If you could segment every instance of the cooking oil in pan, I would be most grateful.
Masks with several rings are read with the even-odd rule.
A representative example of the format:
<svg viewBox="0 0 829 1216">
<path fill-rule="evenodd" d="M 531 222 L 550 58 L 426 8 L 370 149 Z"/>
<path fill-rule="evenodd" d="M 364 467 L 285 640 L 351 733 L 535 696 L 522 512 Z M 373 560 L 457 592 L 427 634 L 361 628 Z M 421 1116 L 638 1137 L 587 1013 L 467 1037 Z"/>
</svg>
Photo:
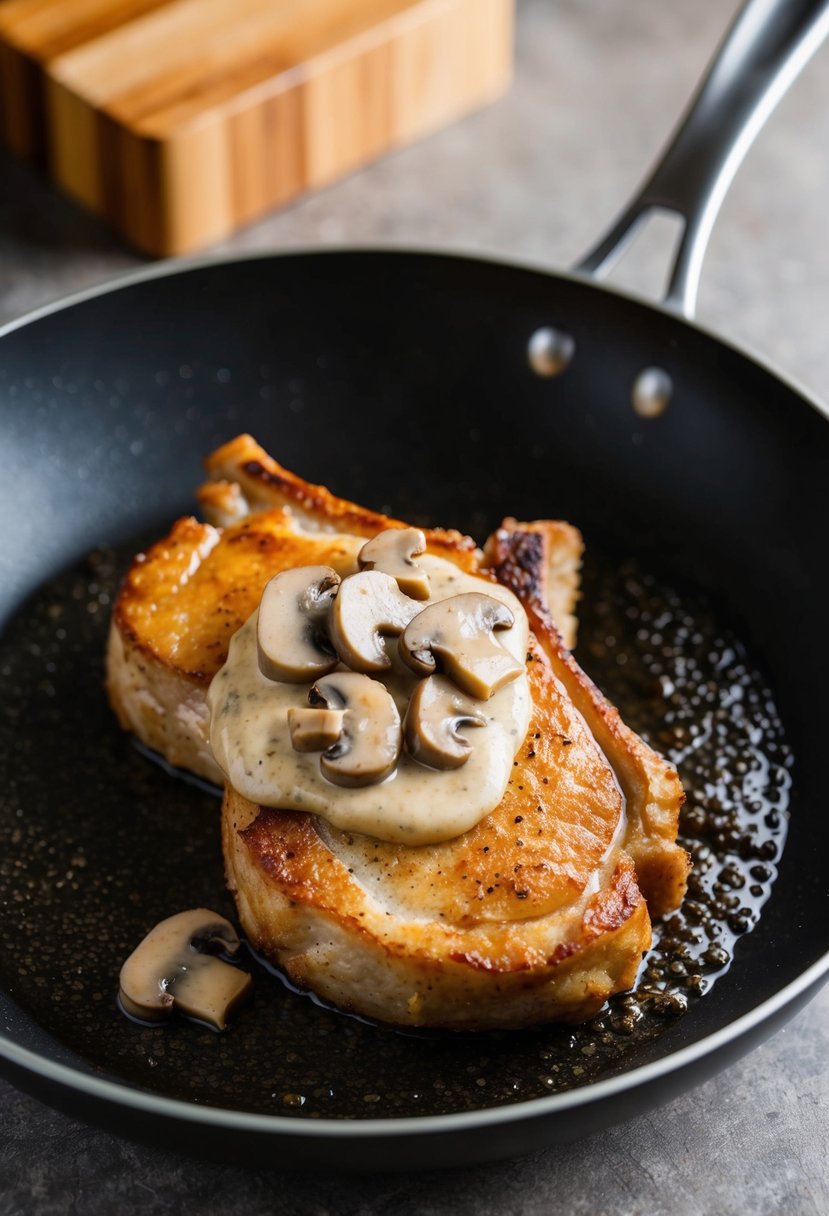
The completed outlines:
<svg viewBox="0 0 829 1216">
<path fill-rule="evenodd" d="M 0 899 L 11 913 L 0 919 L 0 996 L 27 1013 L 79 1066 L 138 1087 L 193 1102 L 305 1118 L 428 1115 L 489 1107 L 570 1089 L 634 1064 L 640 1049 L 693 1010 L 710 986 L 727 971 L 740 937 L 751 931 L 772 888 L 785 835 L 792 758 L 766 681 L 741 643 L 701 598 L 676 592 L 637 567 L 592 560 L 587 569 L 577 656 L 632 727 L 677 764 L 687 793 L 680 838 L 695 864 L 682 908 L 659 925 L 633 992 L 615 997 L 593 1021 L 578 1027 L 549 1026 L 511 1033 L 411 1036 L 343 1016 L 287 989 L 254 961 L 254 998 L 223 1036 L 177 1018 L 159 1029 L 127 1023 L 115 1003 L 120 964 L 154 923 L 183 908 L 205 905 L 236 919 L 223 877 L 216 798 L 206 790 L 175 780 L 136 751 L 114 722 L 103 690 L 103 658 L 110 611 L 121 575 L 138 543 L 116 553 L 100 552 L 40 590 L 11 623 L 0 643 L 0 761 L 7 776 L 0 790 Z"/>
<path fill-rule="evenodd" d="M 704 994 L 730 964 L 737 939 L 753 928 L 770 893 L 786 832 L 792 759 L 772 696 L 738 639 L 719 625 L 709 608 L 673 591 L 629 563 L 615 570 L 593 570 L 584 595 L 585 610 L 579 658 L 623 716 L 649 743 L 677 764 L 686 794 L 679 839 L 694 860 L 686 897 L 679 910 L 654 926 L 654 943 L 643 964 L 634 993 L 617 997 L 592 1025 L 630 1035 L 647 1014 L 673 1017 L 684 1012 L 691 1001 Z"/>
</svg>

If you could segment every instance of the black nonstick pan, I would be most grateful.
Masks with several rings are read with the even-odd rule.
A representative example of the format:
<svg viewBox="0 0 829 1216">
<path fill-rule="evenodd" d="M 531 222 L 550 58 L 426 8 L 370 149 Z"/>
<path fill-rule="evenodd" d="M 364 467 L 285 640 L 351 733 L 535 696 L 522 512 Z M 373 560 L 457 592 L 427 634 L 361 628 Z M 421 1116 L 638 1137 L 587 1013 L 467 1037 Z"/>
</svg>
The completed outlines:
<svg viewBox="0 0 829 1216">
<path fill-rule="evenodd" d="M 458 257 L 382 252 L 329 252 L 159 266 L 35 314 L 0 335 L 0 505 L 6 525 L 0 548 L 0 765 L 0 901 L 0 1056 L 9 1078 L 54 1104 L 127 1134 L 195 1152 L 292 1165 L 410 1168 L 491 1160 L 574 1138 L 635 1114 L 702 1080 L 770 1033 L 812 996 L 829 971 L 825 756 L 829 725 L 824 644 L 829 584 L 826 555 L 829 424 L 823 408 L 756 360 L 691 323 L 702 252 L 723 192 L 763 118 L 829 29 L 829 4 L 751 0 L 732 30 L 666 157 L 612 233 L 571 277 Z M 160 917 L 201 903 L 234 914 L 223 885 L 215 795 L 153 765 L 114 725 L 101 686 L 108 610 L 127 560 L 191 507 L 203 454 L 245 429 L 289 467 L 345 496 L 414 521 L 459 527 L 482 539 L 504 516 L 569 518 L 584 531 L 588 552 L 578 655 L 636 726 L 677 760 L 690 798 L 681 830 L 696 863 L 684 910 L 665 925 L 636 989 L 587 1026 L 482 1036 L 404 1035 L 335 1013 L 286 988 L 251 957 L 257 996 L 224 1037 L 180 1019 L 159 1030 L 130 1025 L 115 1008 L 118 967 L 135 944 Z M 679 212 L 687 223 L 664 308 L 640 303 L 594 283 L 639 219 L 656 206 Z"/>
</svg>

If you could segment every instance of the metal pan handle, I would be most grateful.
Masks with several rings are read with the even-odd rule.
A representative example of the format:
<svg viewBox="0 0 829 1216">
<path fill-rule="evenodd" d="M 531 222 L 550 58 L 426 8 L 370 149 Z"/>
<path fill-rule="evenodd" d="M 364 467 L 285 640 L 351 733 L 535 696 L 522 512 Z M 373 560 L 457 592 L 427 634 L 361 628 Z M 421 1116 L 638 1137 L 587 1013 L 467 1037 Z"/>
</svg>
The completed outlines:
<svg viewBox="0 0 829 1216">
<path fill-rule="evenodd" d="M 658 207 L 678 214 L 685 223 L 663 302 L 689 319 L 694 313 L 702 262 L 717 213 L 740 163 L 771 112 L 829 32 L 829 0 L 748 0 L 731 26 L 655 169 L 604 237 L 575 267 L 576 271 L 598 279 L 608 272 L 645 216 Z"/>
</svg>

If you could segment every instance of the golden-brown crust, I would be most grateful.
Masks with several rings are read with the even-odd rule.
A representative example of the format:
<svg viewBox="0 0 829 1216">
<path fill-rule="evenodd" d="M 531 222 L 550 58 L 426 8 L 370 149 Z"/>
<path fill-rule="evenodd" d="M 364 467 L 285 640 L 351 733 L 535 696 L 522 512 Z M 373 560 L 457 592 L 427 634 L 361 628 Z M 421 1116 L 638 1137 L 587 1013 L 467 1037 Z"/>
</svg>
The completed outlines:
<svg viewBox="0 0 829 1216">
<path fill-rule="evenodd" d="M 679 906 L 685 891 L 690 865 L 690 857 L 676 842 L 680 811 L 685 797 L 676 769 L 652 750 L 623 722 L 617 709 L 608 701 L 567 650 L 553 620 L 537 570 L 539 558 L 536 534 L 510 519 L 488 540 L 486 558 L 497 579 L 515 592 L 527 612 L 531 628 L 576 709 L 583 715 L 600 747 L 611 762 L 626 798 L 628 811 L 627 848 L 635 862 L 639 882 L 654 917 L 660 917 Z"/>
<path fill-rule="evenodd" d="M 483 553 L 483 564 L 497 580 L 512 588 L 523 604 L 530 603 L 544 606 L 569 650 L 575 646 L 577 626 L 575 607 L 579 598 L 579 577 L 583 543 L 580 533 L 569 524 L 562 521 L 542 520 L 521 523 L 508 516 L 497 531 L 488 538 Z"/>
<path fill-rule="evenodd" d="M 455 1029 L 512 1028 L 549 1020 L 580 1021 L 596 1013 L 610 993 L 631 986 L 642 954 L 650 942 L 650 923 L 630 859 L 620 852 L 601 889 L 562 910 L 516 922 L 482 920 L 464 926 L 438 918 L 412 918 L 407 905 L 396 906 L 394 881 L 379 891 L 356 876 L 318 832 L 319 822 L 307 815 L 254 807 L 228 788 L 223 809 L 223 833 L 228 882 L 236 896 L 241 922 L 255 949 L 280 962 L 293 981 L 338 1006 L 397 1025 L 440 1026 Z M 237 821 L 247 822 L 257 816 L 240 832 Z"/>
<path fill-rule="evenodd" d="M 279 508 L 252 516 L 223 531 L 189 517 L 176 522 L 168 536 L 135 559 L 124 580 L 114 610 L 113 621 L 124 638 L 141 647 L 150 657 L 205 689 L 226 660 L 230 639 L 257 606 L 265 585 L 274 574 L 297 565 L 327 564 L 341 571 L 350 571 L 354 562 L 354 547 L 338 534 L 298 532 L 290 518 Z"/>
<path fill-rule="evenodd" d="M 223 513 L 240 511 L 239 496 L 243 499 L 249 515 L 279 507 L 287 510 L 308 530 L 335 531 L 370 539 L 383 529 L 406 528 L 409 524 L 338 497 L 323 486 L 308 483 L 279 464 L 249 434 L 241 434 L 214 452 L 204 461 L 210 480 L 196 492 L 205 514 L 217 508 Z M 455 530 L 425 529 L 428 551 L 447 558 L 466 570 L 476 570 L 480 554 L 473 539 Z M 222 487 L 217 495 L 216 484 Z"/>
</svg>

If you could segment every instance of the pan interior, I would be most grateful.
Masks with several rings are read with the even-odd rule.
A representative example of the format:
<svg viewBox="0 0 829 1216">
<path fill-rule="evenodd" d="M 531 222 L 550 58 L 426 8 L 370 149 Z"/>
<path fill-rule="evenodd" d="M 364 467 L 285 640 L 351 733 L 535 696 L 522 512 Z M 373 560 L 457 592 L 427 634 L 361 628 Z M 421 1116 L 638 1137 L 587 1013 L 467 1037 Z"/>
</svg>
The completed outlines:
<svg viewBox="0 0 829 1216">
<path fill-rule="evenodd" d="M 0 866 L 0 900 L 19 911 L 0 930 L 0 977 L 20 1007 L 89 1068 L 170 1097 L 255 1112 L 350 1118 L 451 1113 L 561 1092 L 627 1066 L 693 1008 L 728 967 L 738 939 L 753 928 L 770 893 L 785 832 L 791 759 L 766 686 L 734 637 L 701 604 L 672 592 L 629 563 L 620 569 L 597 554 L 587 571 L 582 650 L 586 663 L 634 725 L 677 758 L 692 794 L 685 812 L 686 846 L 695 851 L 696 871 L 683 910 L 665 922 L 642 971 L 636 994 L 615 998 L 604 1013 L 583 1027 L 548 1027 L 512 1034 L 402 1034 L 331 1011 L 288 989 L 252 958 L 256 996 L 225 1036 L 177 1018 L 162 1028 L 128 1023 L 114 1005 L 119 966 L 154 922 L 187 907 L 207 906 L 234 918 L 232 901 L 224 887 L 218 837 L 218 799 L 176 778 L 138 752 L 118 730 L 103 695 L 103 655 L 109 611 L 129 549 L 117 554 L 99 551 L 39 591 L 7 630 L 0 653 L 7 693 L 0 719 L 0 751 L 5 771 L 16 772 L 15 797 L 0 802 L 7 852 Z M 29 762 L 19 763 L 22 721 Z"/>
<path fill-rule="evenodd" d="M 49 316 L 3 339 L 0 362 L 21 526 L 4 544 L 5 596 L 2 831 L 13 844 L 0 866 L 2 897 L 17 912 L 3 925 L 3 1002 L 23 1039 L 49 1055 L 140 1087 L 202 1103 L 311 1118 L 425 1114 L 503 1104 L 587 1083 L 693 1041 L 744 1012 L 808 966 L 826 948 L 825 929 L 793 908 L 817 907 L 826 889 L 805 861 L 827 836 L 813 801 L 819 772 L 809 732 L 815 666 L 793 678 L 790 658 L 808 645 L 792 626 L 809 627 L 810 542 L 826 510 L 811 487 L 825 425 L 790 391 L 744 359 L 678 323 L 581 286 L 538 275 L 446 259 L 347 256 L 259 261 L 154 280 Z M 715 901 L 726 955 L 739 936 L 733 968 L 702 1000 L 696 993 L 728 960 L 687 940 L 706 918 L 691 910 L 669 928 L 642 1001 L 623 998 L 594 1026 L 494 1036 L 405 1036 L 322 1009 L 257 969 L 256 998 L 226 1037 L 180 1021 L 158 1031 L 127 1024 L 113 1006 L 118 967 L 143 933 L 161 916 L 201 903 L 233 916 L 222 878 L 215 802 L 205 792 L 171 779 L 133 750 L 112 722 L 101 688 L 101 658 L 109 605 L 126 559 L 187 508 L 202 453 L 241 429 L 249 429 L 288 466 L 349 496 L 418 521 L 460 526 L 480 537 L 504 515 L 567 517 L 585 530 L 590 551 L 580 651 L 583 664 L 657 747 L 676 751 L 691 794 L 684 830 L 697 840 L 700 903 Z M 738 688 L 763 741 L 755 760 L 716 752 L 695 742 Z M 577 338 L 574 365 L 559 381 L 540 381 L 526 367 L 526 338 L 543 323 L 567 324 Z M 667 364 L 679 392 L 665 417 L 646 424 L 627 406 L 628 387 L 643 361 Z M 748 937 L 775 876 L 793 777 L 791 836 L 773 897 Z M 735 826 L 726 804 L 738 791 L 744 816 Z M 693 656 L 694 689 L 677 678 Z"/>
</svg>

